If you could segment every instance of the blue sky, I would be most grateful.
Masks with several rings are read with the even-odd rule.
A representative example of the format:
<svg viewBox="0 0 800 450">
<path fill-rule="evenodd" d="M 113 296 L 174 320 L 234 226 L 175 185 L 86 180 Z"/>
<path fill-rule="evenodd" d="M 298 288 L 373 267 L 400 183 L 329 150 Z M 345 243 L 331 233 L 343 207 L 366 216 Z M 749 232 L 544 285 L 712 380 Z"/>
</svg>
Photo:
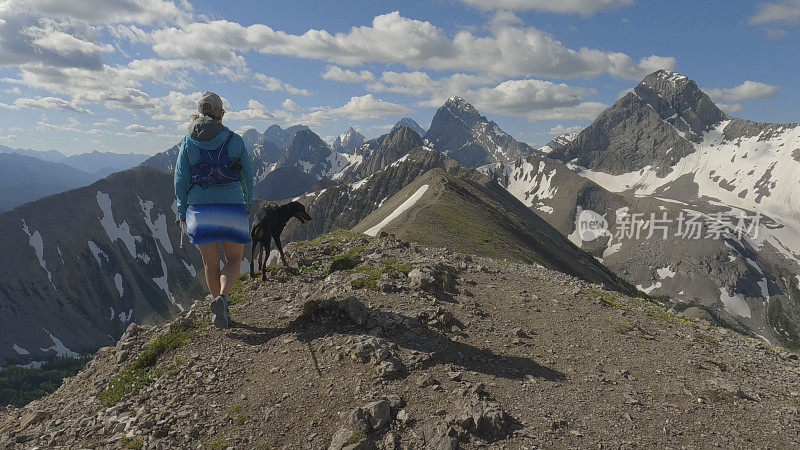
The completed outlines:
<svg viewBox="0 0 800 450">
<path fill-rule="evenodd" d="M 83 0 L 1 0 L 0 13 L 0 145 L 41 150 L 54 148 L 68 155 L 93 150 L 156 154 L 179 141 L 200 92 L 212 89 L 226 99 L 225 123 L 235 130 L 306 123 L 329 141 L 352 125 L 368 137 L 379 136 L 401 117 L 412 117 L 426 128 L 438 106 L 451 95 L 461 95 L 519 140 L 540 146 L 559 133 L 587 126 L 595 116 L 648 73 L 662 67 L 690 76 L 731 115 L 759 121 L 800 122 L 800 94 L 795 86 L 800 68 L 800 0 L 738 1 L 551 0 L 285 1 Z"/>
</svg>

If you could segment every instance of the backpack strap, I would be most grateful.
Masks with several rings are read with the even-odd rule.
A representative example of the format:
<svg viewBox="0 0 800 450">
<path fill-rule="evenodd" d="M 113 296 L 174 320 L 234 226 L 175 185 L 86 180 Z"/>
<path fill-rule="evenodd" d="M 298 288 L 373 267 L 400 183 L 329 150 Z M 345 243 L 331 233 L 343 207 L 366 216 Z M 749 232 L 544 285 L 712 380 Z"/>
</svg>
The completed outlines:
<svg viewBox="0 0 800 450">
<path fill-rule="evenodd" d="M 234 131 L 229 131 L 228 135 L 222 144 L 218 147 L 214 149 L 201 149 L 201 160 L 205 158 L 207 154 L 209 158 L 213 158 L 210 154 L 211 151 L 215 151 L 220 155 L 223 151 L 227 153 L 229 144 L 234 134 Z M 233 168 L 234 164 L 236 165 L 235 167 L 241 170 L 241 165 L 238 158 L 236 158 L 228 164 L 228 168 Z M 191 190 L 194 186 L 199 184 L 190 179 L 190 185 L 187 191 L 187 195 Z"/>
</svg>

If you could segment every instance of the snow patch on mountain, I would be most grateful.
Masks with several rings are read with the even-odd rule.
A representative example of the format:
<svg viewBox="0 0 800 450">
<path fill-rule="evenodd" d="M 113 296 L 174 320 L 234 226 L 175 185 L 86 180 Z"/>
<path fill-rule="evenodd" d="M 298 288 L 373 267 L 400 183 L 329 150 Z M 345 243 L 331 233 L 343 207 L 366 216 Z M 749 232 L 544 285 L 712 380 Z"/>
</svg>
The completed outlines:
<svg viewBox="0 0 800 450">
<path fill-rule="evenodd" d="M 172 254 L 174 250 L 168 233 L 166 217 L 163 213 L 159 213 L 155 221 L 152 221 L 151 212 L 155 202 L 149 201 L 144 201 L 137 196 L 137 198 L 143 211 L 145 222 L 151 232 L 153 237 L 157 240 L 168 253 Z"/>
<path fill-rule="evenodd" d="M 119 313 L 119 318 L 120 322 L 125 323 L 129 323 L 132 319 L 133 309 L 130 309 L 126 314 L 124 311 Z"/>
<path fill-rule="evenodd" d="M 361 164 L 363 161 L 363 156 L 358 154 L 346 153 L 332 152 L 327 159 L 330 168 L 324 175 L 335 181 L 340 180 L 347 170 L 354 168 Z"/>
<path fill-rule="evenodd" d="M 720 287 L 720 300 L 723 304 L 725 310 L 730 314 L 735 317 L 739 316 L 747 318 L 751 318 L 751 311 L 745 299 L 744 295 L 734 292 L 731 295 L 726 287 Z"/>
<path fill-rule="evenodd" d="M 169 253 L 173 253 L 173 248 L 166 230 L 166 219 L 165 215 L 160 213 L 155 222 L 151 219 L 151 213 L 153 205 L 153 201 L 144 201 L 137 196 L 141 208 L 144 215 L 145 222 L 150 230 L 151 234 L 162 246 Z M 153 282 L 164 291 L 170 301 L 182 310 L 182 306 L 175 303 L 174 297 L 169 288 L 167 265 L 165 260 L 158 245 L 156 247 L 162 271 L 162 276 L 153 278 Z"/>
<path fill-rule="evenodd" d="M 111 242 L 118 240 L 122 241 L 129 253 L 133 258 L 137 258 L 136 249 L 136 242 L 141 240 L 141 237 L 132 235 L 129 226 L 125 220 L 119 225 L 117 225 L 113 215 L 111 198 L 108 194 L 98 191 L 96 196 L 98 205 L 101 211 L 102 215 L 99 220 L 108 237 Z"/>
<path fill-rule="evenodd" d="M 25 220 L 22 220 L 23 230 L 29 238 L 29 245 L 33 248 L 38 260 L 40 265 L 47 274 L 49 280 L 52 284 L 52 276 L 51 272 L 47 269 L 46 264 L 44 258 L 44 247 L 43 240 L 39 231 L 30 232 Z"/>
<path fill-rule="evenodd" d="M 661 288 L 662 284 L 660 281 L 655 282 L 655 283 L 648 287 L 644 287 L 641 285 L 636 285 L 637 289 L 648 294 L 649 294 L 655 290 Z"/>
<path fill-rule="evenodd" d="M 187 271 L 189 272 L 192 277 L 196 277 L 197 271 L 193 265 L 189 263 L 184 260 L 182 260 L 182 262 Z"/>
<path fill-rule="evenodd" d="M 89 249 L 99 265 L 102 269 L 103 258 L 107 262 L 109 262 L 109 258 L 107 254 L 101 249 L 100 250 L 99 246 L 94 242 L 90 240 L 87 243 Z"/>
<path fill-rule="evenodd" d="M 124 295 L 123 281 L 120 273 L 116 273 L 118 274 L 115 274 L 114 279 L 115 285 L 119 293 L 120 297 Z"/>
<path fill-rule="evenodd" d="M 45 352 L 50 351 L 54 351 L 58 357 L 67 358 L 77 358 L 79 357 L 78 353 L 74 352 L 64 345 L 62 341 L 48 331 L 49 330 L 44 329 L 53 343 L 53 346 L 46 348 L 40 348 L 41 351 Z"/>
<path fill-rule="evenodd" d="M 31 353 L 27 350 L 19 346 L 15 343 L 14 345 L 13 343 L 13 350 L 18 354 L 23 355 L 27 355 Z"/>
<path fill-rule="evenodd" d="M 674 278 L 675 274 L 677 273 L 673 270 L 672 270 L 670 266 L 660 268 L 656 269 L 656 272 L 658 276 L 662 279 L 669 278 Z"/>
<path fill-rule="evenodd" d="M 430 185 L 426 184 L 422 186 L 396 209 L 378 224 L 369 229 L 364 233 L 370 236 L 375 236 L 387 225 L 392 221 L 414 205 L 424 194 L 428 189 Z"/>
</svg>

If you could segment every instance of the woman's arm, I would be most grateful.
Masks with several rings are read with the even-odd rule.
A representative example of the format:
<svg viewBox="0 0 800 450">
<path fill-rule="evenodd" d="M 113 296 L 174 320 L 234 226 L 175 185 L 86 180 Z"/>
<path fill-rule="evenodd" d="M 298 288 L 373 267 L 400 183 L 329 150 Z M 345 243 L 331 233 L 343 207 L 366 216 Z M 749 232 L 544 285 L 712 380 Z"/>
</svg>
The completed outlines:
<svg viewBox="0 0 800 450">
<path fill-rule="evenodd" d="M 252 160 L 250 155 L 244 144 L 243 139 L 237 135 L 236 137 L 241 146 L 241 161 L 242 167 L 240 181 L 244 198 L 245 206 L 249 213 L 252 202 L 253 194 L 254 174 Z"/>
<path fill-rule="evenodd" d="M 187 198 L 190 185 L 190 172 L 186 147 L 186 140 L 185 136 L 180 145 L 174 173 L 174 186 L 175 196 L 177 200 L 177 205 L 178 215 L 180 220 L 185 220 L 186 216 L 186 211 L 188 207 Z"/>
</svg>

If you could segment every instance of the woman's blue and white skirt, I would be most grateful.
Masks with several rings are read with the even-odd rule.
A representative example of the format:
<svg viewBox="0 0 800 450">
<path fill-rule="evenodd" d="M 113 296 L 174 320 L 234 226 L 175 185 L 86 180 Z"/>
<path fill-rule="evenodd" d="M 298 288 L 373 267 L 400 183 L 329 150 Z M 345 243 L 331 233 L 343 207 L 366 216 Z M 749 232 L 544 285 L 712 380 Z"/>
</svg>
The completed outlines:
<svg viewBox="0 0 800 450">
<path fill-rule="evenodd" d="M 186 214 L 187 233 L 192 244 L 204 244 L 223 241 L 245 244 L 250 242 L 249 229 L 249 218 L 245 206 L 241 204 L 198 204 L 188 206 Z"/>
</svg>

